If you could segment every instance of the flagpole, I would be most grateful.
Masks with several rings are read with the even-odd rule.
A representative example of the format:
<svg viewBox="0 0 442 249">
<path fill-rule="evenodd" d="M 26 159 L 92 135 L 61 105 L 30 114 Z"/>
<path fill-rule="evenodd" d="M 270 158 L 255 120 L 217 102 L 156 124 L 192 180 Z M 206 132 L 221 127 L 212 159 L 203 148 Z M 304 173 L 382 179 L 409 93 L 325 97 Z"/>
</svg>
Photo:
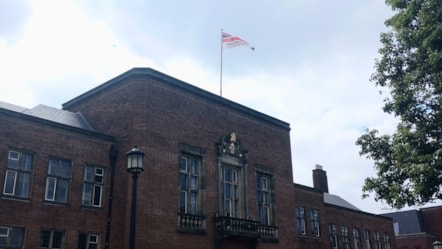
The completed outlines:
<svg viewBox="0 0 442 249">
<path fill-rule="evenodd" d="M 222 98 L 222 76 L 223 60 L 223 48 L 222 37 L 223 29 L 221 29 L 221 37 L 220 41 L 221 47 L 221 55 L 220 59 L 221 57 L 220 66 L 220 95 Z"/>
</svg>

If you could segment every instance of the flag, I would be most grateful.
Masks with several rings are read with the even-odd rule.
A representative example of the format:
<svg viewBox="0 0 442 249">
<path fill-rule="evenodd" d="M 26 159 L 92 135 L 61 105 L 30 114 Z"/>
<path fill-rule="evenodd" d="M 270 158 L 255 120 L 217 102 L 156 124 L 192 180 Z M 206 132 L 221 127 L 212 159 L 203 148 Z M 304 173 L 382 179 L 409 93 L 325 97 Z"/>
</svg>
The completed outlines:
<svg viewBox="0 0 442 249">
<path fill-rule="evenodd" d="M 227 33 L 223 32 L 222 33 L 222 44 L 226 46 L 228 48 L 233 48 L 239 46 L 247 46 L 252 50 L 256 49 L 247 42 L 240 38 L 236 36 L 233 36 Z"/>
</svg>

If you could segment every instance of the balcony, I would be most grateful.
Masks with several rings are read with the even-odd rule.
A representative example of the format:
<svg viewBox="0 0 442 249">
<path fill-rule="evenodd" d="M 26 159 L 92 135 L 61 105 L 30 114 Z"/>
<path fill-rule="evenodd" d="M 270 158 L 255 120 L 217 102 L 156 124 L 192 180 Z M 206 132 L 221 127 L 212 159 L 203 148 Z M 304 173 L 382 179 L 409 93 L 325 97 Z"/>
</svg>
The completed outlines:
<svg viewBox="0 0 442 249">
<path fill-rule="evenodd" d="M 278 243 L 277 227 L 273 226 L 263 225 L 257 221 L 248 219 L 244 219 L 228 217 L 215 217 L 215 224 L 216 232 L 217 236 L 222 237 L 240 237 L 244 238 L 255 239 L 259 241 L 264 241 Z"/>
<path fill-rule="evenodd" d="M 206 217 L 204 216 L 198 215 L 194 215 L 183 213 L 178 213 L 178 231 L 186 233 L 206 234 Z"/>
</svg>

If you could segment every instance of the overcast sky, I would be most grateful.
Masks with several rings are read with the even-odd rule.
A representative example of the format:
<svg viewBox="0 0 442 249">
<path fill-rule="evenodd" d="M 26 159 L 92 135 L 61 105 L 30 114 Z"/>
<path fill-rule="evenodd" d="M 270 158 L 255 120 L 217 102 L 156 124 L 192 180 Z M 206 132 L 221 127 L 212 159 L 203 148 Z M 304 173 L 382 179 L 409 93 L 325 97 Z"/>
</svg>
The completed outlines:
<svg viewBox="0 0 442 249">
<path fill-rule="evenodd" d="M 255 46 L 255 52 L 243 46 L 223 51 L 223 97 L 290 123 L 294 182 L 312 187 L 312 174 L 315 164 L 321 164 L 327 172 L 330 193 L 338 195 L 367 212 L 382 213 L 395 211 L 381 203 L 375 203 L 372 197 L 361 200 L 361 189 L 365 178 L 375 174 L 372 162 L 361 156 L 355 142 L 366 128 L 377 129 L 382 133 L 391 133 L 395 127 L 395 120 L 381 111 L 384 97 L 369 80 L 380 44 L 379 33 L 387 30 L 383 22 L 394 13 L 382 0 L 357 1 L 353 0 L 275 0 L 271 1 L 253 0 L 200 0 L 178 1 L 128 0 L 124 1 L 56 0 L 0 0 L 0 101 L 31 108 L 39 104 L 60 108 L 63 103 L 134 67 L 150 67 L 213 93 L 220 94 L 220 66 L 221 62 L 220 29 L 232 35 L 240 37 Z"/>
</svg>

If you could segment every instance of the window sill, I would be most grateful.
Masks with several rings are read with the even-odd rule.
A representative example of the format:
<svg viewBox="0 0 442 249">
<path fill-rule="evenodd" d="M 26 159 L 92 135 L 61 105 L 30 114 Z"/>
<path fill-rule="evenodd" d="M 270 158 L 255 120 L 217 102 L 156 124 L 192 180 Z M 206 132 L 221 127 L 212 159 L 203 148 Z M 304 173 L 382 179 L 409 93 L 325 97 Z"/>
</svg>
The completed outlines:
<svg viewBox="0 0 442 249">
<path fill-rule="evenodd" d="M 31 199 L 27 198 L 21 198 L 13 196 L 5 195 L 1 196 L 1 199 L 8 200 L 16 201 L 27 202 L 31 202 Z"/>
</svg>

